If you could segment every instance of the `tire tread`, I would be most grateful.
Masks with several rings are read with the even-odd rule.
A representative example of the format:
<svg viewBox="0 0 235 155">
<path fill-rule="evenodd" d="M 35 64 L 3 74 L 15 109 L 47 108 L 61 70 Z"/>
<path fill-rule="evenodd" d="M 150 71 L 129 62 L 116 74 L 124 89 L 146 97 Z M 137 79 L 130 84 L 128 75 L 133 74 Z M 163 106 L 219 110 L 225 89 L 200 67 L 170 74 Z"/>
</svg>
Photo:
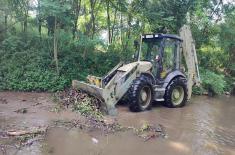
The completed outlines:
<svg viewBox="0 0 235 155">
<path fill-rule="evenodd" d="M 187 82 L 186 78 L 182 77 L 178 77 L 174 79 L 173 79 L 168 86 L 167 85 L 166 92 L 164 98 L 165 100 L 164 105 L 170 108 L 177 108 L 185 106 L 185 105 L 187 101 L 188 93 L 187 86 Z M 184 98 L 180 105 L 176 106 L 174 105 L 173 104 L 171 100 L 171 95 L 172 91 L 175 86 L 179 85 L 179 84 L 183 86 L 185 96 L 184 94 Z"/>
</svg>

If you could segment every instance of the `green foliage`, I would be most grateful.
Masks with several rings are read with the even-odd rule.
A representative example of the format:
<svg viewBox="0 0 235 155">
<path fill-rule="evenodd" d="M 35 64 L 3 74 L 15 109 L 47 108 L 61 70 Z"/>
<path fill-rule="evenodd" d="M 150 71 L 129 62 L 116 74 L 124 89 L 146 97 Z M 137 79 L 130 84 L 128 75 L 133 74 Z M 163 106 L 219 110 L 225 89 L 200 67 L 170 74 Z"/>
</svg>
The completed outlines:
<svg viewBox="0 0 235 155">
<path fill-rule="evenodd" d="M 51 71 L 45 71 L 38 70 L 34 71 L 28 71 L 22 75 L 19 75 L 18 71 L 14 72 L 9 75 L 6 76 L 6 89 L 12 90 L 29 91 L 55 91 L 64 89 L 64 86 L 69 85 L 67 84 L 71 82 L 64 78 L 66 77 L 56 75 L 56 73 Z"/>
<path fill-rule="evenodd" d="M 221 74 L 217 74 L 207 69 L 201 68 L 200 71 L 201 75 L 202 85 L 203 88 L 197 89 L 197 91 L 195 91 L 200 93 L 203 89 L 204 89 L 215 94 L 220 94 L 224 93 L 226 84 L 224 77 L 225 76 Z"/>
<path fill-rule="evenodd" d="M 224 91 L 225 90 L 226 92 L 230 92 L 233 93 L 233 90 L 235 90 L 235 77 L 229 76 L 225 76 L 225 78 L 224 79 L 226 83 Z"/>
<path fill-rule="evenodd" d="M 38 0 L 38 5 L 34 5 L 30 0 L 1 0 L 0 5 L 0 51 L 0 90 L 42 91 L 54 91 L 63 89 L 70 86 L 72 79 L 85 80 L 86 76 L 90 74 L 101 76 L 106 73 L 120 61 L 129 62 L 131 57 L 134 53 L 133 41 L 138 38 L 141 33 L 149 33 L 153 32 L 168 33 L 176 33 L 181 26 L 186 23 L 190 24 L 197 47 L 198 59 L 201 67 L 202 83 L 202 87 L 198 88 L 194 88 L 194 92 L 199 94 L 208 89 L 218 94 L 231 90 L 234 82 L 235 68 L 235 29 L 235 8 L 234 3 L 226 4 L 219 0 L 153 0 L 134 0 L 130 1 L 126 0 L 64 0 Z M 54 53 L 55 48 L 58 54 L 58 73 L 56 73 L 57 68 L 56 64 L 57 60 Z M 109 40 L 108 44 L 103 40 Z M 31 12 L 37 13 L 32 15 Z M 105 39 L 106 32 L 108 35 Z M 58 47 L 54 44 L 58 43 Z"/>
<path fill-rule="evenodd" d="M 192 90 L 192 93 L 196 95 L 203 95 L 203 93 L 207 91 L 208 90 L 206 90 L 201 86 L 194 86 Z"/>
<path fill-rule="evenodd" d="M 235 76 L 235 28 L 234 30 L 235 24 L 235 6 L 229 6 L 229 5 L 225 7 L 225 11 L 227 15 L 225 19 L 226 22 L 222 23 L 220 26 L 220 32 L 219 34 L 220 42 L 219 42 L 221 46 L 225 51 L 226 53 L 229 57 L 227 60 L 229 61 L 227 62 L 226 62 L 224 66 L 226 67 L 232 76 Z"/>
<path fill-rule="evenodd" d="M 2 42 L 1 46 L 3 50 L 14 53 L 17 52 L 18 52 L 19 47 L 23 48 L 27 45 L 19 38 L 21 37 L 15 36 L 11 36 L 7 38 L 3 41 Z"/>
<path fill-rule="evenodd" d="M 226 59 L 227 61 L 229 57 L 227 53 L 226 53 L 219 47 L 215 45 L 210 45 L 211 44 L 207 45 L 202 45 L 200 49 L 199 51 L 198 49 L 198 55 L 200 58 L 200 65 L 204 67 L 204 68 L 208 68 L 208 69 L 216 71 L 216 70 L 223 69 L 224 66 L 226 62 L 225 61 Z"/>
<path fill-rule="evenodd" d="M 41 39 L 35 36 L 31 36 L 25 42 L 24 37 L 18 36 L 10 36 L 2 42 L 0 54 L 1 54 L 0 61 L 1 68 L 0 69 L 0 89 L 5 90 L 36 91 L 58 91 L 70 86 L 73 79 L 85 80 L 88 74 L 93 74 L 98 76 L 102 76 L 106 73 L 122 59 L 127 61 L 127 56 L 122 49 L 121 51 L 120 45 L 109 46 L 108 52 L 102 52 L 106 48 L 99 39 L 91 39 L 81 34 L 79 40 L 74 40 L 63 32 L 59 37 L 59 53 L 58 57 L 59 61 L 60 75 L 56 74 L 52 53 L 53 48 L 50 45 L 53 39 L 49 38 Z M 125 51 L 130 55 L 131 51 Z M 126 48 L 130 50 L 132 48 Z"/>
<path fill-rule="evenodd" d="M 86 99 L 81 100 L 83 101 L 79 101 L 73 105 L 73 109 L 74 111 L 78 111 L 81 115 L 88 117 L 88 116 L 91 117 L 98 119 L 102 119 L 103 118 L 103 114 L 99 111 L 98 110 L 94 110 L 94 107 L 92 107 L 93 103 L 92 103 L 90 98 L 86 98 Z"/>
</svg>

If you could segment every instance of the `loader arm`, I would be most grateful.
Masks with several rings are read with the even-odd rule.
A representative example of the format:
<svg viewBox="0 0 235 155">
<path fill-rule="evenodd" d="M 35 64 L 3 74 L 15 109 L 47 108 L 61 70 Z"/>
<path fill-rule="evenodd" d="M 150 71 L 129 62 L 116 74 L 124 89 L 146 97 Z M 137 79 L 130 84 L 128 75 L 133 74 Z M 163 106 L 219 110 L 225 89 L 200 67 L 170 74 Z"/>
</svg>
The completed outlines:
<svg viewBox="0 0 235 155">
<path fill-rule="evenodd" d="M 115 106 L 119 100 L 123 97 L 128 90 L 133 81 L 135 80 L 139 73 L 138 70 L 140 70 L 140 66 L 138 62 L 133 63 L 127 65 L 129 66 L 127 66 L 113 69 L 106 77 L 110 74 L 110 75 L 114 73 L 115 73 L 109 81 L 103 88 L 94 84 L 92 84 L 86 83 L 81 81 L 73 80 L 72 84 L 73 88 L 79 89 L 82 90 L 103 100 L 103 105 L 102 105 L 109 115 L 116 115 L 117 113 Z"/>
</svg>

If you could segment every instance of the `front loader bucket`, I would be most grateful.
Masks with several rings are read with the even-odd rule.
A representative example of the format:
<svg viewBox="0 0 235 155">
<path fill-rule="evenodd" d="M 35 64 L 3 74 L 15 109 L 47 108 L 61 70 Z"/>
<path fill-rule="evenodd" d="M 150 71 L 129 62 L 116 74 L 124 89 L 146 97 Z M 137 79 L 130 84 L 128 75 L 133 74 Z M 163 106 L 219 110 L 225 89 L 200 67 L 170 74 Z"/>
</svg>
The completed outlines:
<svg viewBox="0 0 235 155">
<path fill-rule="evenodd" d="M 103 99 L 102 95 L 103 93 L 103 89 L 98 87 L 99 86 L 92 85 L 81 81 L 73 80 L 72 83 L 73 88 L 75 88 L 86 92 L 92 95 L 101 99 Z"/>
<path fill-rule="evenodd" d="M 140 62 L 135 62 L 122 66 L 124 64 L 120 63 L 110 71 L 107 75 L 102 78 L 94 76 L 88 76 L 87 79 L 88 83 L 83 82 L 75 80 L 72 81 L 72 84 L 73 88 L 81 90 L 86 92 L 93 96 L 97 97 L 103 101 L 103 105 L 101 105 L 104 110 L 109 114 L 107 115 L 117 115 L 117 110 L 115 106 L 121 98 L 125 95 L 132 83 L 136 78 L 139 73 L 140 72 L 144 72 L 141 70 L 150 70 L 152 66 L 150 62 L 142 62 L 142 67 L 140 66 Z"/>
<path fill-rule="evenodd" d="M 114 101 L 108 96 L 106 95 L 109 94 L 106 90 L 95 85 L 86 83 L 81 81 L 73 80 L 72 82 L 72 86 L 73 88 L 81 90 L 87 93 L 100 99 L 101 100 L 103 105 L 101 105 L 103 110 L 107 112 L 110 115 L 116 115 L 117 113 L 117 111 L 115 107 L 115 101 Z"/>
</svg>

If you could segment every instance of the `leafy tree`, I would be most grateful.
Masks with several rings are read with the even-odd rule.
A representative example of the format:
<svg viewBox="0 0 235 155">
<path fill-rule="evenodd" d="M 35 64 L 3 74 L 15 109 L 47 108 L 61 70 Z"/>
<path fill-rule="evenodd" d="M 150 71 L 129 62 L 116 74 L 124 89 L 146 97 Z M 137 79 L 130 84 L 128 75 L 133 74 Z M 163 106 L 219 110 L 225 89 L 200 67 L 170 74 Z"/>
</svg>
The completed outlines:
<svg viewBox="0 0 235 155">
<path fill-rule="evenodd" d="M 230 5 L 228 5 L 225 7 L 225 11 L 226 15 L 225 18 L 225 22 L 220 25 L 221 29 L 220 34 L 220 43 L 222 48 L 226 51 L 229 56 L 228 60 L 224 62 L 225 65 L 229 72 L 231 72 L 234 77 L 235 73 L 235 37 L 235 7 Z"/>
<path fill-rule="evenodd" d="M 48 28 L 48 34 L 53 34 L 54 53 L 54 59 L 56 67 L 57 74 L 59 74 L 59 69 L 58 52 L 58 35 L 60 28 L 64 28 L 65 30 L 66 25 L 70 25 L 71 23 L 70 13 L 69 12 L 71 8 L 71 4 L 66 0 L 55 1 L 53 0 L 42 0 L 41 3 L 42 7 L 41 5 L 44 14 L 47 18 Z"/>
<path fill-rule="evenodd" d="M 121 60 L 129 61 L 134 51 L 133 46 L 133 41 L 138 38 L 141 33 L 177 33 L 179 28 L 186 23 L 190 25 L 195 39 L 199 62 L 202 69 L 203 83 L 204 88 L 212 89 L 216 92 L 222 93 L 228 85 L 234 82 L 235 58 L 234 32 L 235 20 L 234 3 L 227 3 L 221 0 L 111 0 L 37 0 L 37 5 L 33 4 L 31 0 L 0 0 L 0 45 L 0 89 L 31 90 L 47 91 L 57 90 L 69 85 L 70 81 L 75 78 L 81 79 L 85 79 L 87 74 L 101 75 L 105 73 Z M 210 86 L 217 77 L 222 84 L 215 87 Z M 209 76 L 206 75 L 207 71 L 210 72 Z"/>
</svg>

